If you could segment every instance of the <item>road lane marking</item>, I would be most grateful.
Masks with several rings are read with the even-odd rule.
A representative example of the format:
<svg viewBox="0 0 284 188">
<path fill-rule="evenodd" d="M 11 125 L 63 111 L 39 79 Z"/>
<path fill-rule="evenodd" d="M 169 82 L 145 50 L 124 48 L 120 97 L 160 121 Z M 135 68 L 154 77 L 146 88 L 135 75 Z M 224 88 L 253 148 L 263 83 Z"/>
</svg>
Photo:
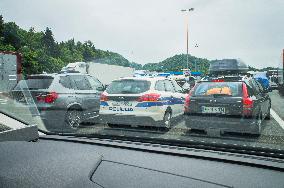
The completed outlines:
<svg viewBox="0 0 284 188">
<path fill-rule="evenodd" d="M 283 130 L 284 128 L 284 122 L 280 116 L 279 118 L 279 115 L 272 109 L 270 109 L 270 112 L 272 116 L 281 127 Z"/>
</svg>

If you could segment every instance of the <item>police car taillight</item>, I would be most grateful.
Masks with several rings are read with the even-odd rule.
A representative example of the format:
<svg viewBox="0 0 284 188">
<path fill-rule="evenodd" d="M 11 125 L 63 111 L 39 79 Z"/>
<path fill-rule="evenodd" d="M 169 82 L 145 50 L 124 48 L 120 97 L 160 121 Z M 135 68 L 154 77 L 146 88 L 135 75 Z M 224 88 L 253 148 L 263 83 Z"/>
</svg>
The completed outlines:
<svg viewBox="0 0 284 188">
<path fill-rule="evenodd" d="M 249 98 L 247 86 L 244 82 L 242 86 L 243 90 L 243 97 L 242 101 L 243 105 L 243 115 L 246 116 L 252 116 L 253 104 L 253 100 L 250 98 Z"/>
<path fill-rule="evenodd" d="M 150 94 L 146 94 L 139 97 L 137 101 L 140 102 L 153 102 L 158 101 L 161 95 L 160 94 L 152 93 Z"/>
<path fill-rule="evenodd" d="M 108 101 L 108 99 L 107 94 L 106 96 L 103 92 L 100 97 L 100 101 Z"/>
</svg>

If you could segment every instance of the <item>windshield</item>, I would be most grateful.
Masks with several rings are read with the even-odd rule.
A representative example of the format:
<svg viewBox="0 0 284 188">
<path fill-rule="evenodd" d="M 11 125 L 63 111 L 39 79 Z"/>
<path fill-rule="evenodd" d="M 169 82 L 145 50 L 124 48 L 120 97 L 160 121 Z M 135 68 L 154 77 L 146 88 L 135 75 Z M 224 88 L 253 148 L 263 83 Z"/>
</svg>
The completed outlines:
<svg viewBox="0 0 284 188">
<path fill-rule="evenodd" d="M 178 1 L 164 0 L 150 1 L 128 0 L 112 1 L 108 0 L 72 1 L 43 1 L 31 0 L 28 7 L 24 1 L 8 0 L 1 0 L 0 27 L 0 111 L 29 124 L 38 126 L 39 130 L 45 133 L 60 135 L 71 135 L 79 137 L 110 138 L 162 143 L 187 147 L 200 146 L 213 145 L 216 150 L 221 149 L 223 144 L 238 148 L 243 151 L 252 151 L 247 147 L 255 147 L 260 151 L 271 149 L 270 155 L 284 152 L 284 92 L 283 73 L 284 57 L 283 32 L 284 1 L 276 0 L 267 1 L 223 0 L 216 1 L 206 0 Z M 0 126 L 0 131 L 5 131 L 8 125 L 3 122 Z"/>
<path fill-rule="evenodd" d="M 149 90 L 150 86 L 150 82 L 149 81 L 133 80 L 121 80 L 119 81 L 113 81 L 107 89 L 106 92 L 110 94 L 119 94 L 123 93 L 136 94 L 142 93 L 148 90 Z"/>
<path fill-rule="evenodd" d="M 198 85 L 194 91 L 193 95 L 198 96 L 211 96 L 215 95 L 232 96 L 234 97 L 241 96 L 242 91 L 242 84 L 238 82 L 230 82 L 214 83 L 206 82 Z"/>
</svg>

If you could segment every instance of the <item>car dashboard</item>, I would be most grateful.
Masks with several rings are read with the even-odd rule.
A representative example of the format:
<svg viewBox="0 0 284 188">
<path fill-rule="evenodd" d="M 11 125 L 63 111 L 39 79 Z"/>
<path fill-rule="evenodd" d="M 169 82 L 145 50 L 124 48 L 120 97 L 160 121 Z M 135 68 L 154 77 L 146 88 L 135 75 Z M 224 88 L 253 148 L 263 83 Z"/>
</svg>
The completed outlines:
<svg viewBox="0 0 284 188">
<path fill-rule="evenodd" d="M 12 141 L 0 143 L 0 164 L 1 168 L 0 175 L 0 187 L 113 187 L 117 188 L 122 187 L 223 187 L 283 187 L 284 183 L 283 160 L 277 159 L 225 152 L 219 152 L 199 149 L 178 147 L 148 143 L 124 141 L 105 139 L 78 138 L 70 136 L 55 136 L 48 135 L 42 136 L 36 141 L 29 142 L 25 141 Z"/>
</svg>

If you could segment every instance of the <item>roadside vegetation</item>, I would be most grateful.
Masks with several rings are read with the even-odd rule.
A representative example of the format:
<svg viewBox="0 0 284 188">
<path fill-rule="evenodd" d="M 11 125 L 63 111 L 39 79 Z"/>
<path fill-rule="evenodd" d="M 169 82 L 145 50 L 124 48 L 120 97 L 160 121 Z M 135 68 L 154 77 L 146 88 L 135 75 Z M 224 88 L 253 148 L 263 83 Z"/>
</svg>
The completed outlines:
<svg viewBox="0 0 284 188">
<path fill-rule="evenodd" d="M 59 42 L 55 40 L 52 30 L 48 27 L 43 31 L 37 31 L 32 27 L 28 30 L 23 29 L 13 22 L 5 22 L 2 16 L 0 14 L 0 51 L 13 51 L 20 52 L 23 57 L 23 75 L 32 74 L 36 74 L 45 72 L 50 73 L 57 72 L 69 63 L 79 61 L 109 64 L 135 68 L 136 70 L 141 69 L 160 72 L 167 71 L 179 71 L 187 67 L 187 55 L 183 54 L 175 55 L 160 62 L 156 63 L 148 63 L 143 66 L 137 63 L 131 62 L 118 53 L 97 49 L 92 41 L 88 40 L 83 42 L 77 41 L 73 38 L 69 40 Z M 204 58 L 199 58 L 189 55 L 189 68 L 194 71 L 199 71 L 205 73 L 209 72 L 208 71 L 210 61 Z M 251 66 L 249 70 L 258 70 L 252 67 Z M 198 68 L 195 69 L 195 62 Z"/>
</svg>

